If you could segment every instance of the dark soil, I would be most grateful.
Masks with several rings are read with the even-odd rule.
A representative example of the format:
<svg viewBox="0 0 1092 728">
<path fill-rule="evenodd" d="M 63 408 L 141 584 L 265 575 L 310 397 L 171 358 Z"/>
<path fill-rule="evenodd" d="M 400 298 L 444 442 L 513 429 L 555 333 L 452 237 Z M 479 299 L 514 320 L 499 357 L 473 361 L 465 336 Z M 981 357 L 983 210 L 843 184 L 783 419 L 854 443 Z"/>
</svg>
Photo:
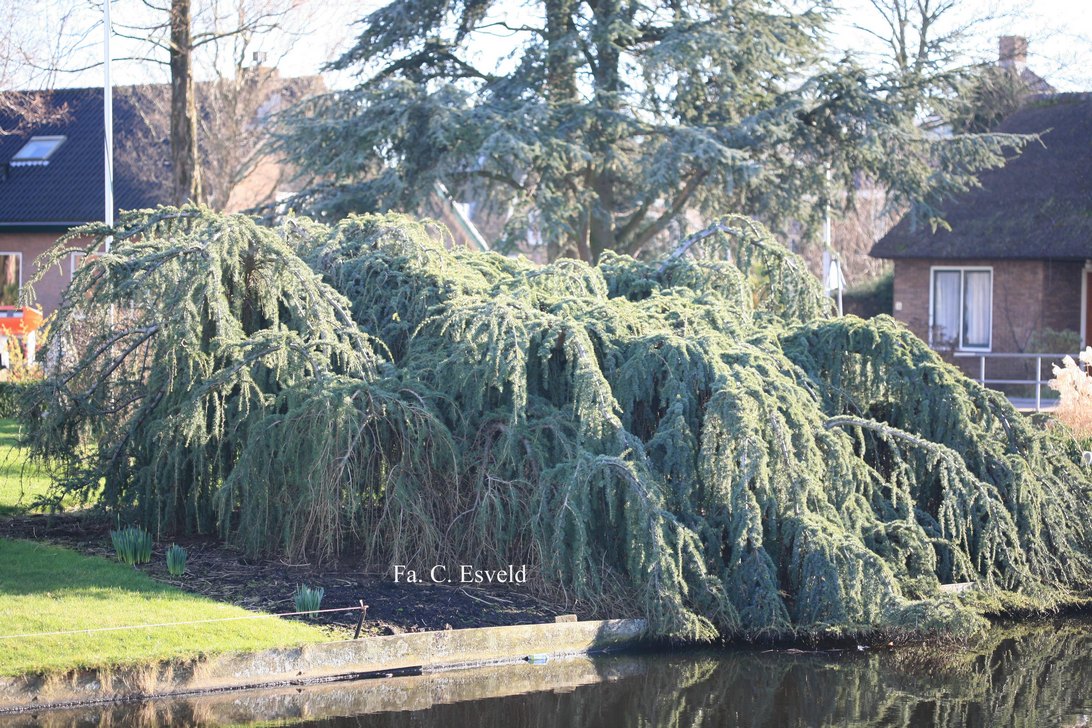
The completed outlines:
<svg viewBox="0 0 1092 728">
<path fill-rule="evenodd" d="M 331 565 L 291 564 L 283 561 L 246 558 L 241 552 L 213 538 L 179 538 L 176 542 L 188 549 L 187 572 L 182 578 L 167 574 L 164 553 L 170 542 L 156 543 L 151 563 L 137 567 L 152 578 L 213 599 L 266 613 L 295 612 L 292 594 L 298 584 L 325 588 L 322 609 L 356 606 L 356 610 L 322 614 L 306 619 L 328 627 L 339 636 L 355 628 L 359 619 L 359 601 L 368 606 L 362 633 L 375 635 L 475 627 L 553 622 L 556 616 L 572 610 L 534 595 L 523 584 L 501 587 L 429 583 L 397 583 L 387 576 L 366 573 L 347 564 Z M 116 558 L 109 538 L 110 521 L 87 513 L 52 515 L 23 515 L 0 521 L 0 537 L 41 541 L 66 547 L 86 555 Z M 599 618 L 603 615 L 579 612 L 579 619 Z"/>
</svg>

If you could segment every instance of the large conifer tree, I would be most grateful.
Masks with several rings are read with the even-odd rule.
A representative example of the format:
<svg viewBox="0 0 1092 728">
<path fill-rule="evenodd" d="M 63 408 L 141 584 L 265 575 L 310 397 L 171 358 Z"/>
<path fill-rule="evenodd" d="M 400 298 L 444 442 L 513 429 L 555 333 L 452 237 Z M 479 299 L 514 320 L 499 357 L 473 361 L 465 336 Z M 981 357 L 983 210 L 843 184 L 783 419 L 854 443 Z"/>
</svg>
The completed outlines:
<svg viewBox="0 0 1092 728">
<path fill-rule="evenodd" d="M 287 554 L 291 559 L 355 555 L 367 569 L 404 565 L 424 574 L 433 565 L 526 565 L 539 592 L 561 589 L 581 610 L 640 611 L 657 635 L 682 639 L 870 633 L 970 632 L 985 625 L 980 615 L 1085 603 L 1092 590 L 1092 483 L 1081 453 L 1090 448 L 1063 427 L 1042 428 L 1020 415 L 1001 395 L 972 382 L 891 318 L 832 317 L 818 281 L 757 224 L 732 216 L 682 242 L 671 257 L 652 262 L 604 252 L 597 266 L 566 259 L 542 266 L 496 254 L 445 249 L 429 228 L 403 216 L 353 216 L 331 227 L 292 217 L 275 228 L 189 206 L 128 213 L 114 229 L 96 223 L 74 230 L 42 259 L 42 272 L 82 251 L 91 260 L 75 274 L 51 326 L 45 379 L 30 390 L 21 410 L 32 453 L 56 476 L 55 505 L 82 495 L 162 536 L 175 532 L 218 532 L 251 554 Z M 110 235 L 110 252 L 92 255 Z"/>
<path fill-rule="evenodd" d="M 469 197 L 510 204 L 509 234 L 523 238 L 529 227 L 554 257 L 567 251 L 593 261 L 606 249 L 637 254 L 656 244 L 671 226 L 683 227 L 687 209 L 713 215 L 732 210 L 758 216 L 775 226 L 787 220 L 814 220 L 864 173 L 888 187 L 893 205 L 912 203 L 928 218 L 936 199 L 973 183 L 976 170 L 1001 163 L 1004 145 L 1020 141 L 990 135 L 934 136 L 918 126 L 932 92 L 919 74 L 893 72 L 874 77 L 848 59 L 831 62 L 825 28 L 833 8 L 824 0 L 797 12 L 795 3 L 772 0 L 633 1 L 613 0 L 550 0 L 514 5 L 486 0 L 398 0 L 365 17 L 357 44 L 332 65 L 358 73 L 358 87 L 316 98 L 290 116 L 280 144 L 319 184 L 309 190 L 306 204 L 332 213 L 417 208 L 439 181 Z"/>
</svg>

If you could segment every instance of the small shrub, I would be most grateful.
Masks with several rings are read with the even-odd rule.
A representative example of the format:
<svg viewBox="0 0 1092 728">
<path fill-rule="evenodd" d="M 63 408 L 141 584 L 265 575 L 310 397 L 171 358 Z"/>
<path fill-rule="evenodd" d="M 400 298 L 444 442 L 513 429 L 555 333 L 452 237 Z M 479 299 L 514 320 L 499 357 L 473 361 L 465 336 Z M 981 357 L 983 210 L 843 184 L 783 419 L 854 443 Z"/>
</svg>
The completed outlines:
<svg viewBox="0 0 1092 728">
<path fill-rule="evenodd" d="M 1092 366 L 1092 347 L 1088 347 L 1079 356 L 1081 365 L 1074 361 L 1072 357 L 1066 356 L 1061 367 L 1053 366 L 1054 379 L 1049 382 L 1050 387 L 1059 392 L 1059 405 L 1055 413 L 1057 419 L 1069 426 L 1078 437 L 1092 437 L 1092 378 L 1083 367 Z"/>
<path fill-rule="evenodd" d="M 32 381 L 0 381 L 0 418 L 18 418 L 23 409 L 22 403 L 27 391 L 36 383 Z"/>
<path fill-rule="evenodd" d="M 305 585 L 298 585 L 294 594 L 295 611 L 300 612 L 306 612 L 310 616 L 314 616 L 314 613 L 321 608 L 321 604 L 324 594 L 324 587 L 311 588 Z"/>
<path fill-rule="evenodd" d="M 894 275 L 892 270 L 865 282 L 854 286 L 843 292 L 843 309 L 846 315 L 856 315 L 862 318 L 868 318 L 882 314 L 893 315 L 894 285 Z"/>
<path fill-rule="evenodd" d="M 39 381 L 44 377 L 41 367 L 38 363 L 28 363 L 25 347 L 26 343 L 24 338 L 13 335 L 7 335 L 8 367 L 0 371 L 0 381 L 23 384 Z M 49 325 L 38 328 L 38 352 L 44 352 L 44 331 Z"/>
<path fill-rule="evenodd" d="M 139 527 L 130 526 L 123 529 L 109 532 L 119 561 L 133 565 L 150 562 L 153 540 L 150 533 Z"/>
<path fill-rule="evenodd" d="M 182 576 L 185 572 L 188 553 L 186 549 L 176 544 L 172 544 L 167 550 L 166 555 L 166 562 L 168 573 L 173 576 Z"/>
<path fill-rule="evenodd" d="M 1028 353 L 1042 352 L 1047 353 L 1068 353 L 1080 350 L 1081 337 L 1079 332 L 1072 330 L 1057 330 L 1047 327 L 1035 332 L 1032 336 L 1026 349 Z"/>
</svg>

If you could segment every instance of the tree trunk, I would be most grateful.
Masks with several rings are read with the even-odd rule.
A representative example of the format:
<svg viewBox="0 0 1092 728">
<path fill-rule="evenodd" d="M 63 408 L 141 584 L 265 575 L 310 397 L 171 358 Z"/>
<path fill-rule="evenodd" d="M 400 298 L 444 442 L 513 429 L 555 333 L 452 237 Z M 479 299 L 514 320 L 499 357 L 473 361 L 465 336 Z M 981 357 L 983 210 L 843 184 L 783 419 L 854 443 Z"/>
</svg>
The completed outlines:
<svg viewBox="0 0 1092 728">
<path fill-rule="evenodd" d="M 593 77 L 595 87 L 596 105 L 602 110 L 591 131 L 594 137 L 590 146 L 596 150 L 596 165 L 592 175 L 591 188 L 594 193 L 589 222 L 589 262 L 595 262 L 605 250 L 615 248 L 614 210 L 616 202 L 614 194 L 615 179 L 611 168 L 613 152 L 612 128 L 615 123 L 614 115 L 619 105 L 620 78 L 619 67 L 619 50 L 615 43 L 615 17 L 619 9 L 617 0 L 601 0 L 594 5 L 595 26 L 592 35 L 596 58 Z"/>
<path fill-rule="evenodd" d="M 574 55 L 576 51 L 571 26 L 576 4 L 575 0 L 546 0 L 547 82 L 546 94 L 549 103 L 554 106 L 573 102 L 577 96 L 577 90 L 575 73 L 576 67 Z"/>
<path fill-rule="evenodd" d="M 170 60 L 171 82 L 170 147 L 174 186 L 174 203 L 202 202 L 202 190 L 197 140 L 197 120 L 192 62 L 191 19 L 191 0 L 172 0 L 170 16 Z"/>
<path fill-rule="evenodd" d="M 546 64 L 547 69 L 545 95 L 553 113 L 557 114 L 570 107 L 577 101 L 576 62 L 574 56 L 578 51 L 575 44 L 573 18 L 576 8 L 576 0 L 545 0 L 547 57 Z M 552 261 L 562 256 L 566 250 L 571 248 L 565 234 L 557 230 L 551 232 L 543 230 L 543 236 L 546 246 L 548 260 Z M 584 220 L 573 220 L 572 229 L 579 231 L 584 224 Z M 578 231 L 576 243 L 578 251 L 582 237 Z M 580 212 L 576 217 L 584 217 Z"/>
</svg>

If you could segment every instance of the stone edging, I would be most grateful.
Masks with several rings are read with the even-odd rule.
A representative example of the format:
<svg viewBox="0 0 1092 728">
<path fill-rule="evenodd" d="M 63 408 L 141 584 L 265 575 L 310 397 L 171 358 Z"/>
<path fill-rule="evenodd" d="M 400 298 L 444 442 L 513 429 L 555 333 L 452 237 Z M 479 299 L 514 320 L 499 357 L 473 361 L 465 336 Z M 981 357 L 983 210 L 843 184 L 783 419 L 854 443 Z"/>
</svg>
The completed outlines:
<svg viewBox="0 0 1092 728">
<path fill-rule="evenodd" d="M 645 637 L 645 620 L 607 620 L 481 628 L 413 633 L 266 650 L 254 653 L 221 655 L 135 667 L 76 671 L 67 673 L 0 678 L 0 713 L 201 693 L 280 685 L 294 685 L 381 675 L 388 672 L 417 668 L 427 672 L 522 660 L 531 655 L 575 655 L 634 645 Z"/>
</svg>

